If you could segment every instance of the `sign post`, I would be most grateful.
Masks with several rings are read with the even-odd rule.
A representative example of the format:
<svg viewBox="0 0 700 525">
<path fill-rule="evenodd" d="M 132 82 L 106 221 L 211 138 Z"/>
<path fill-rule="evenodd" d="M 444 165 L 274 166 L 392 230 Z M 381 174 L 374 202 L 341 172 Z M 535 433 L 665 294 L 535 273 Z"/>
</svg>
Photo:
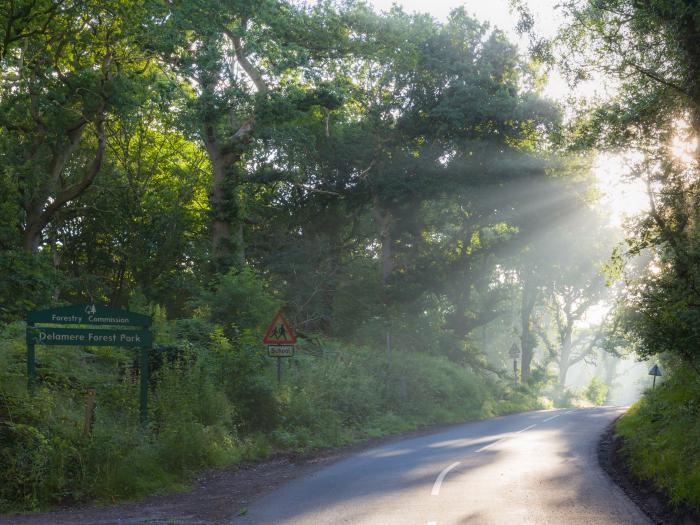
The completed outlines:
<svg viewBox="0 0 700 525">
<path fill-rule="evenodd" d="M 34 392 L 36 369 L 36 354 L 33 334 L 34 328 L 34 323 L 27 323 L 27 333 L 26 337 L 27 347 L 27 387 L 30 394 Z"/>
<path fill-rule="evenodd" d="M 658 376 L 662 376 L 661 370 L 657 364 L 653 364 L 655 365 L 650 369 L 649 374 L 653 376 L 653 382 L 652 387 L 653 391 L 655 389 L 655 385 L 656 377 Z"/>
<path fill-rule="evenodd" d="M 516 387 L 518 383 L 518 373 L 517 360 L 520 355 L 520 351 L 517 345 L 513 343 L 510 350 L 509 349 L 509 354 L 513 359 L 514 383 Z"/>
<path fill-rule="evenodd" d="M 296 335 L 286 319 L 281 312 L 278 312 L 269 326 L 263 339 L 263 343 L 268 344 L 268 356 L 277 358 L 277 376 L 278 384 L 281 383 L 282 375 L 282 358 L 287 357 L 293 357 L 294 353 L 294 345 L 296 342 Z"/>
<path fill-rule="evenodd" d="M 27 318 L 27 362 L 28 390 L 33 393 L 36 377 L 36 358 L 35 345 L 64 346 L 110 346 L 140 348 L 140 421 L 144 427 L 147 422 L 149 371 L 149 351 L 152 347 L 151 318 L 138 313 L 91 304 L 62 307 L 51 309 L 29 312 Z M 65 328 L 57 325 L 78 325 L 79 327 Z"/>
</svg>

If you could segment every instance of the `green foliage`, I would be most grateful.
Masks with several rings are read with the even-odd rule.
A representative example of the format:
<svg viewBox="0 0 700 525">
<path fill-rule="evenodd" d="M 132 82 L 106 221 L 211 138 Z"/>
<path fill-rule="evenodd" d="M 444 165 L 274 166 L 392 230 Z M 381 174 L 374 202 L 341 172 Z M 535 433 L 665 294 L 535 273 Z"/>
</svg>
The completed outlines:
<svg viewBox="0 0 700 525">
<path fill-rule="evenodd" d="M 138 422 L 138 385 L 132 376 L 130 353 L 108 349 L 96 351 L 56 347 L 39 354 L 40 384 L 34 397 L 25 392 L 23 326 L 17 323 L 4 331 L 0 351 L 0 453 L 4 467 L 0 474 L 0 510 L 28 510 L 80 501 L 136 498 L 162 489 L 179 490 L 202 468 L 223 466 L 244 459 L 260 459 L 274 450 L 306 450 L 310 448 L 339 445 L 434 424 L 454 423 L 511 412 L 545 407 L 528 387 L 503 395 L 503 386 L 443 357 L 405 352 L 396 355 L 389 371 L 384 354 L 369 349 L 324 342 L 322 356 L 311 346 L 302 343 L 298 357 L 284 363 L 284 382 L 278 387 L 274 379 L 274 364 L 258 346 L 248 349 L 221 336 L 209 341 L 185 344 L 175 359 L 165 361 L 153 375 L 148 432 L 141 432 Z M 97 389 L 95 424 L 91 436 L 83 435 L 83 395 L 88 386 Z M 168 323 L 162 328 L 172 332 L 181 329 L 182 322 Z"/>
<path fill-rule="evenodd" d="M 604 405 L 607 398 L 609 387 L 597 378 L 594 377 L 586 388 L 584 392 L 587 399 L 596 406 L 600 406 Z"/>
<path fill-rule="evenodd" d="M 207 311 L 207 316 L 215 323 L 224 326 L 228 335 L 241 334 L 243 330 L 261 329 L 272 317 L 281 304 L 265 290 L 265 283 L 250 267 L 241 270 L 231 269 L 228 273 L 217 276 L 209 289 L 202 292 L 200 302 Z"/>
<path fill-rule="evenodd" d="M 685 504 L 700 512 L 700 381 L 697 374 L 685 366 L 677 369 L 660 385 L 653 391 L 648 391 L 617 424 L 616 430 L 625 440 L 625 447 L 628 454 L 632 471 L 641 478 L 652 482 L 667 495 L 674 504 Z"/>
<path fill-rule="evenodd" d="M 495 406 L 490 409 L 492 415 L 515 413 L 536 410 L 553 408 L 552 401 L 541 395 L 539 390 L 529 386 L 519 385 L 515 388 L 509 388 L 502 396 Z"/>
<path fill-rule="evenodd" d="M 0 294 L 0 323 L 6 323 L 23 318 L 27 311 L 33 310 L 50 302 L 53 291 L 58 284 L 59 277 L 46 256 L 35 256 L 19 250 L 0 251 Z"/>
</svg>

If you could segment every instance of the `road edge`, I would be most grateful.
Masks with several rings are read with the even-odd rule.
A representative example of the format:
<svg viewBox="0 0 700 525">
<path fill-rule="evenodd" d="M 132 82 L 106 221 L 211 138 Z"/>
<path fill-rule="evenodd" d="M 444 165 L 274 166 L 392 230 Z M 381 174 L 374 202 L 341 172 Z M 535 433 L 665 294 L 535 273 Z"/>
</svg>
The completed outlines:
<svg viewBox="0 0 700 525">
<path fill-rule="evenodd" d="M 616 485 L 655 523 L 659 525 L 700 525 L 700 519 L 689 508 L 682 506 L 677 508 L 672 505 L 668 497 L 650 482 L 636 478 L 628 467 L 627 456 L 624 447 L 625 442 L 623 438 L 615 434 L 615 427 L 618 421 L 624 414 L 614 420 L 604 431 L 598 444 L 597 451 L 598 462 L 601 468 Z"/>
</svg>

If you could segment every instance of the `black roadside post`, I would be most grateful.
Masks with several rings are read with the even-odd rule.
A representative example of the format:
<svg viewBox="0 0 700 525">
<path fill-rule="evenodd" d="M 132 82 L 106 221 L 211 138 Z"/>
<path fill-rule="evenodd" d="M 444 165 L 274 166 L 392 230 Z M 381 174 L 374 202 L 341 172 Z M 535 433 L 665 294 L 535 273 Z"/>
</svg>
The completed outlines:
<svg viewBox="0 0 700 525">
<path fill-rule="evenodd" d="M 655 389 L 655 385 L 656 377 L 662 375 L 661 371 L 658 365 L 654 363 L 654 366 L 650 369 L 649 374 L 653 376 L 653 380 L 652 389 L 653 391 Z"/>
<path fill-rule="evenodd" d="M 27 325 L 26 337 L 27 349 L 27 387 L 30 394 L 33 394 L 34 390 L 36 371 L 35 335 L 34 332 L 34 323 L 28 322 Z"/>
<path fill-rule="evenodd" d="M 513 358 L 514 386 L 518 387 L 517 386 L 518 382 L 518 373 L 517 360 L 520 355 L 520 351 L 516 343 L 513 343 L 509 352 L 509 356 Z"/>
<path fill-rule="evenodd" d="M 140 352 L 140 400 L 139 398 L 140 423 L 143 429 L 146 429 L 148 421 L 148 399 L 149 377 L 149 347 L 141 347 Z"/>
</svg>

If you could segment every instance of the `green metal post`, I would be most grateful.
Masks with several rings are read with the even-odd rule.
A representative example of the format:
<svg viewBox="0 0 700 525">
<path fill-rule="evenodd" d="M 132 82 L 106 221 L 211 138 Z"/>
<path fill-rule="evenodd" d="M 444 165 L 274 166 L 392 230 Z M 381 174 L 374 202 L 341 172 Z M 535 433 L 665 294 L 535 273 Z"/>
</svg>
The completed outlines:
<svg viewBox="0 0 700 525">
<path fill-rule="evenodd" d="M 29 393 L 33 393 L 35 384 L 36 370 L 35 336 L 34 331 L 34 323 L 28 323 L 27 328 L 27 333 L 26 337 L 27 343 L 27 385 Z"/>
<path fill-rule="evenodd" d="M 282 379 L 282 359 L 279 357 L 277 357 L 277 378 L 278 384 L 280 384 Z"/>
<path fill-rule="evenodd" d="M 148 420 L 148 398 L 149 376 L 149 349 L 144 347 L 140 349 L 140 420 L 142 427 L 146 427 Z"/>
</svg>

